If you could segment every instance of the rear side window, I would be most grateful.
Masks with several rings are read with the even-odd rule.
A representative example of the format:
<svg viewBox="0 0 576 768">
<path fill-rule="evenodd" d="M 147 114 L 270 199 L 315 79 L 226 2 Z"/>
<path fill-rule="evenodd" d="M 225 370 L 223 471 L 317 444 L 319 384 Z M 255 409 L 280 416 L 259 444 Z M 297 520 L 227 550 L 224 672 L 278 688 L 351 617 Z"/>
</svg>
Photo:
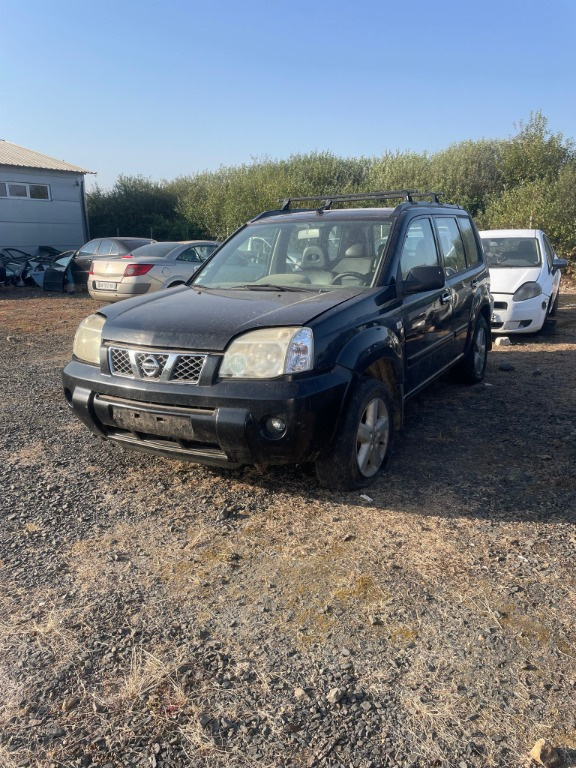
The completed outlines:
<svg viewBox="0 0 576 768">
<path fill-rule="evenodd" d="M 463 217 L 459 217 L 458 220 L 464 243 L 468 265 L 473 266 L 479 262 L 483 261 L 482 254 L 475 237 L 472 225 L 469 219 Z"/>
<path fill-rule="evenodd" d="M 100 240 L 95 240 L 89 242 L 83 246 L 80 250 L 80 254 L 92 254 L 96 253 L 101 242 Z"/>
<path fill-rule="evenodd" d="M 109 255 L 113 253 L 112 247 L 113 245 L 112 241 L 108 240 L 102 240 L 98 252 L 99 255 Z"/>
<path fill-rule="evenodd" d="M 201 263 L 201 259 L 199 257 L 195 248 L 191 246 L 187 248 L 178 255 L 176 260 L 181 261 Z"/>
<path fill-rule="evenodd" d="M 466 270 L 467 265 L 463 241 L 456 219 L 452 217 L 436 217 L 435 220 L 444 263 L 444 269 L 446 276 Z"/>
<path fill-rule="evenodd" d="M 216 245 L 199 245 L 195 246 L 195 250 L 200 260 L 203 261 L 209 257 L 217 247 Z"/>
</svg>

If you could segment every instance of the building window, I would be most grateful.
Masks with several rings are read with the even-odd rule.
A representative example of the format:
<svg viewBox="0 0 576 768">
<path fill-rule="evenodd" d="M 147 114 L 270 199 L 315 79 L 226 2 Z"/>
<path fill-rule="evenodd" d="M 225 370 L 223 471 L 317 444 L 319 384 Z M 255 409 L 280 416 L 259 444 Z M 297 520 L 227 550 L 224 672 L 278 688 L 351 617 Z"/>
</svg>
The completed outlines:
<svg viewBox="0 0 576 768">
<path fill-rule="evenodd" d="M 13 183 L 8 185 L 8 195 L 11 197 L 18 197 L 20 198 L 28 196 L 27 184 Z"/>
<path fill-rule="evenodd" d="M 22 198 L 42 200 L 50 200 L 50 186 L 42 184 L 35 184 L 7 182 L 0 182 L 0 197 L 17 198 L 22 199 Z"/>
<path fill-rule="evenodd" d="M 35 199 L 49 200 L 49 188 L 47 185 L 37 184 L 29 184 L 29 194 L 30 198 Z"/>
</svg>

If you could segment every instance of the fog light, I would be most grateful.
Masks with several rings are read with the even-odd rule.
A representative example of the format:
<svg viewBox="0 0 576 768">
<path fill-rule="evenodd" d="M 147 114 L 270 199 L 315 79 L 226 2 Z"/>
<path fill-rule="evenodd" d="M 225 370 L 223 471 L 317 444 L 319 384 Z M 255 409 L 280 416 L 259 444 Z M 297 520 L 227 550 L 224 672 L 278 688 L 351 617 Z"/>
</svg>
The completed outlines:
<svg viewBox="0 0 576 768">
<path fill-rule="evenodd" d="M 286 430 L 286 424 L 282 418 L 276 417 L 269 417 L 266 422 L 266 428 L 271 435 L 275 436 L 279 436 L 283 434 Z"/>
</svg>

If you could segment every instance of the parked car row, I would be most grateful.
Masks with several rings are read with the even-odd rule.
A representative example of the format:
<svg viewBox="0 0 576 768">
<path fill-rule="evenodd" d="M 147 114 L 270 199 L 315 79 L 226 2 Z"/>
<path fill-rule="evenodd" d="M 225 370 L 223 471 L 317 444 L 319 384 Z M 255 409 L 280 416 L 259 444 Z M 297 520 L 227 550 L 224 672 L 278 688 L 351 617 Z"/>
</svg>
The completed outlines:
<svg viewBox="0 0 576 768">
<path fill-rule="evenodd" d="M 218 246 L 217 241 L 193 240 L 181 242 L 157 242 L 140 247 L 128 254 L 123 254 L 121 258 L 102 258 L 92 261 L 88 278 L 88 291 L 93 298 L 111 302 L 183 284 L 193 275 L 198 268 Z"/>
<path fill-rule="evenodd" d="M 220 245 L 216 241 L 202 240 L 159 242 L 146 238 L 95 238 L 78 249 L 61 252 L 45 247 L 37 257 L 14 248 L 0 248 L 0 284 L 25 285 L 37 285 L 47 291 L 68 292 L 88 290 L 94 298 L 107 301 L 113 301 L 181 284 L 190 278 L 199 266 Z"/>
<path fill-rule="evenodd" d="M 287 199 L 280 210 L 263 212 L 223 243 L 159 243 L 143 246 L 124 258 L 93 259 L 88 280 L 90 295 L 113 302 L 132 294 L 130 301 L 105 306 L 81 322 L 75 338 L 72 359 L 63 372 L 64 391 L 69 406 L 93 433 L 124 447 L 218 467 L 313 462 L 321 485 L 335 490 L 367 487 L 388 465 L 395 432 L 402 424 L 406 401 L 451 368 L 463 383 L 474 384 L 483 380 L 492 333 L 535 333 L 556 312 L 563 260 L 557 258 L 546 235 L 539 230 L 498 230 L 478 232 L 469 214 L 460 207 L 440 203 L 436 193 L 394 192 L 366 195 L 371 201 L 404 198 L 396 207 L 354 207 L 361 195 L 331 196 L 318 207 L 319 198 Z M 178 283 L 166 296 L 149 293 Z M 189 265 L 192 277 L 186 278 L 182 266 Z"/>
<path fill-rule="evenodd" d="M 483 380 L 492 334 L 536 333 L 557 310 L 561 273 L 568 263 L 557 257 L 547 236 L 540 229 L 478 231 L 468 213 L 459 207 L 440 203 L 436 193 L 397 192 L 331 196 L 318 207 L 318 198 L 287 199 L 280 210 L 264 212 L 239 229 L 225 244 L 207 240 L 157 242 L 140 238 L 100 238 L 31 268 L 47 289 L 86 288 L 92 297 L 108 303 L 81 323 L 75 337 L 72 359 L 63 372 L 64 393 L 72 410 L 95 434 L 128 448 L 219 467 L 313 462 L 321 485 L 337 490 L 367 487 L 386 467 L 407 400 L 451 368 L 463 383 L 474 384 Z M 372 201 L 404 197 L 396 207 L 354 207 L 364 196 Z"/>
<path fill-rule="evenodd" d="M 79 249 L 58 253 L 54 248 L 42 247 L 37 257 L 14 248 L 0 248 L 0 284 L 25 285 L 36 284 L 48 291 L 66 291 L 87 290 L 94 299 L 112 302 L 180 285 L 188 281 L 207 258 L 216 250 L 220 243 L 208 240 L 172 241 L 157 242 L 147 238 L 125 237 L 94 238 Z M 566 260 L 557 257 L 547 235 L 540 229 L 501 229 L 479 231 L 489 270 L 491 289 L 494 305 L 490 326 L 492 334 L 527 334 L 539 332 L 547 318 L 556 315 L 562 270 L 568 266 Z M 295 272 L 310 269 L 310 260 L 314 258 L 314 232 L 301 231 L 289 246 L 289 265 Z M 271 246 L 266 237 L 252 236 L 238 251 L 238 259 L 246 259 L 255 265 L 269 253 Z M 339 234 L 334 232 L 328 245 L 328 256 L 339 244 Z M 447 270 L 452 259 L 457 268 L 461 254 L 454 252 L 446 257 Z M 439 239 L 446 238 L 449 233 L 439 231 Z"/>
</svg>

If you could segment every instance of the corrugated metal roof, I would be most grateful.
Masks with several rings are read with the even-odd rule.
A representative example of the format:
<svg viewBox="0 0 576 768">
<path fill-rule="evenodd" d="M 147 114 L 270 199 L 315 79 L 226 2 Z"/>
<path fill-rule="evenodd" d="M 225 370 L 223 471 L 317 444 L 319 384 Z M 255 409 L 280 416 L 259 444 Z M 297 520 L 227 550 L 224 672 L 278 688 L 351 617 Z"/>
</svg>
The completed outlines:
<svg viewBox="0 0 576 768">
<path fill-rule="evenodd" d="M 94 172 L 65 162 L 12 143 L 8 141 L 0 139 L 0 165 L 7 165 L 21 167 L 33 168 L 84 173 L 94 173 Z"/>
</svg>

